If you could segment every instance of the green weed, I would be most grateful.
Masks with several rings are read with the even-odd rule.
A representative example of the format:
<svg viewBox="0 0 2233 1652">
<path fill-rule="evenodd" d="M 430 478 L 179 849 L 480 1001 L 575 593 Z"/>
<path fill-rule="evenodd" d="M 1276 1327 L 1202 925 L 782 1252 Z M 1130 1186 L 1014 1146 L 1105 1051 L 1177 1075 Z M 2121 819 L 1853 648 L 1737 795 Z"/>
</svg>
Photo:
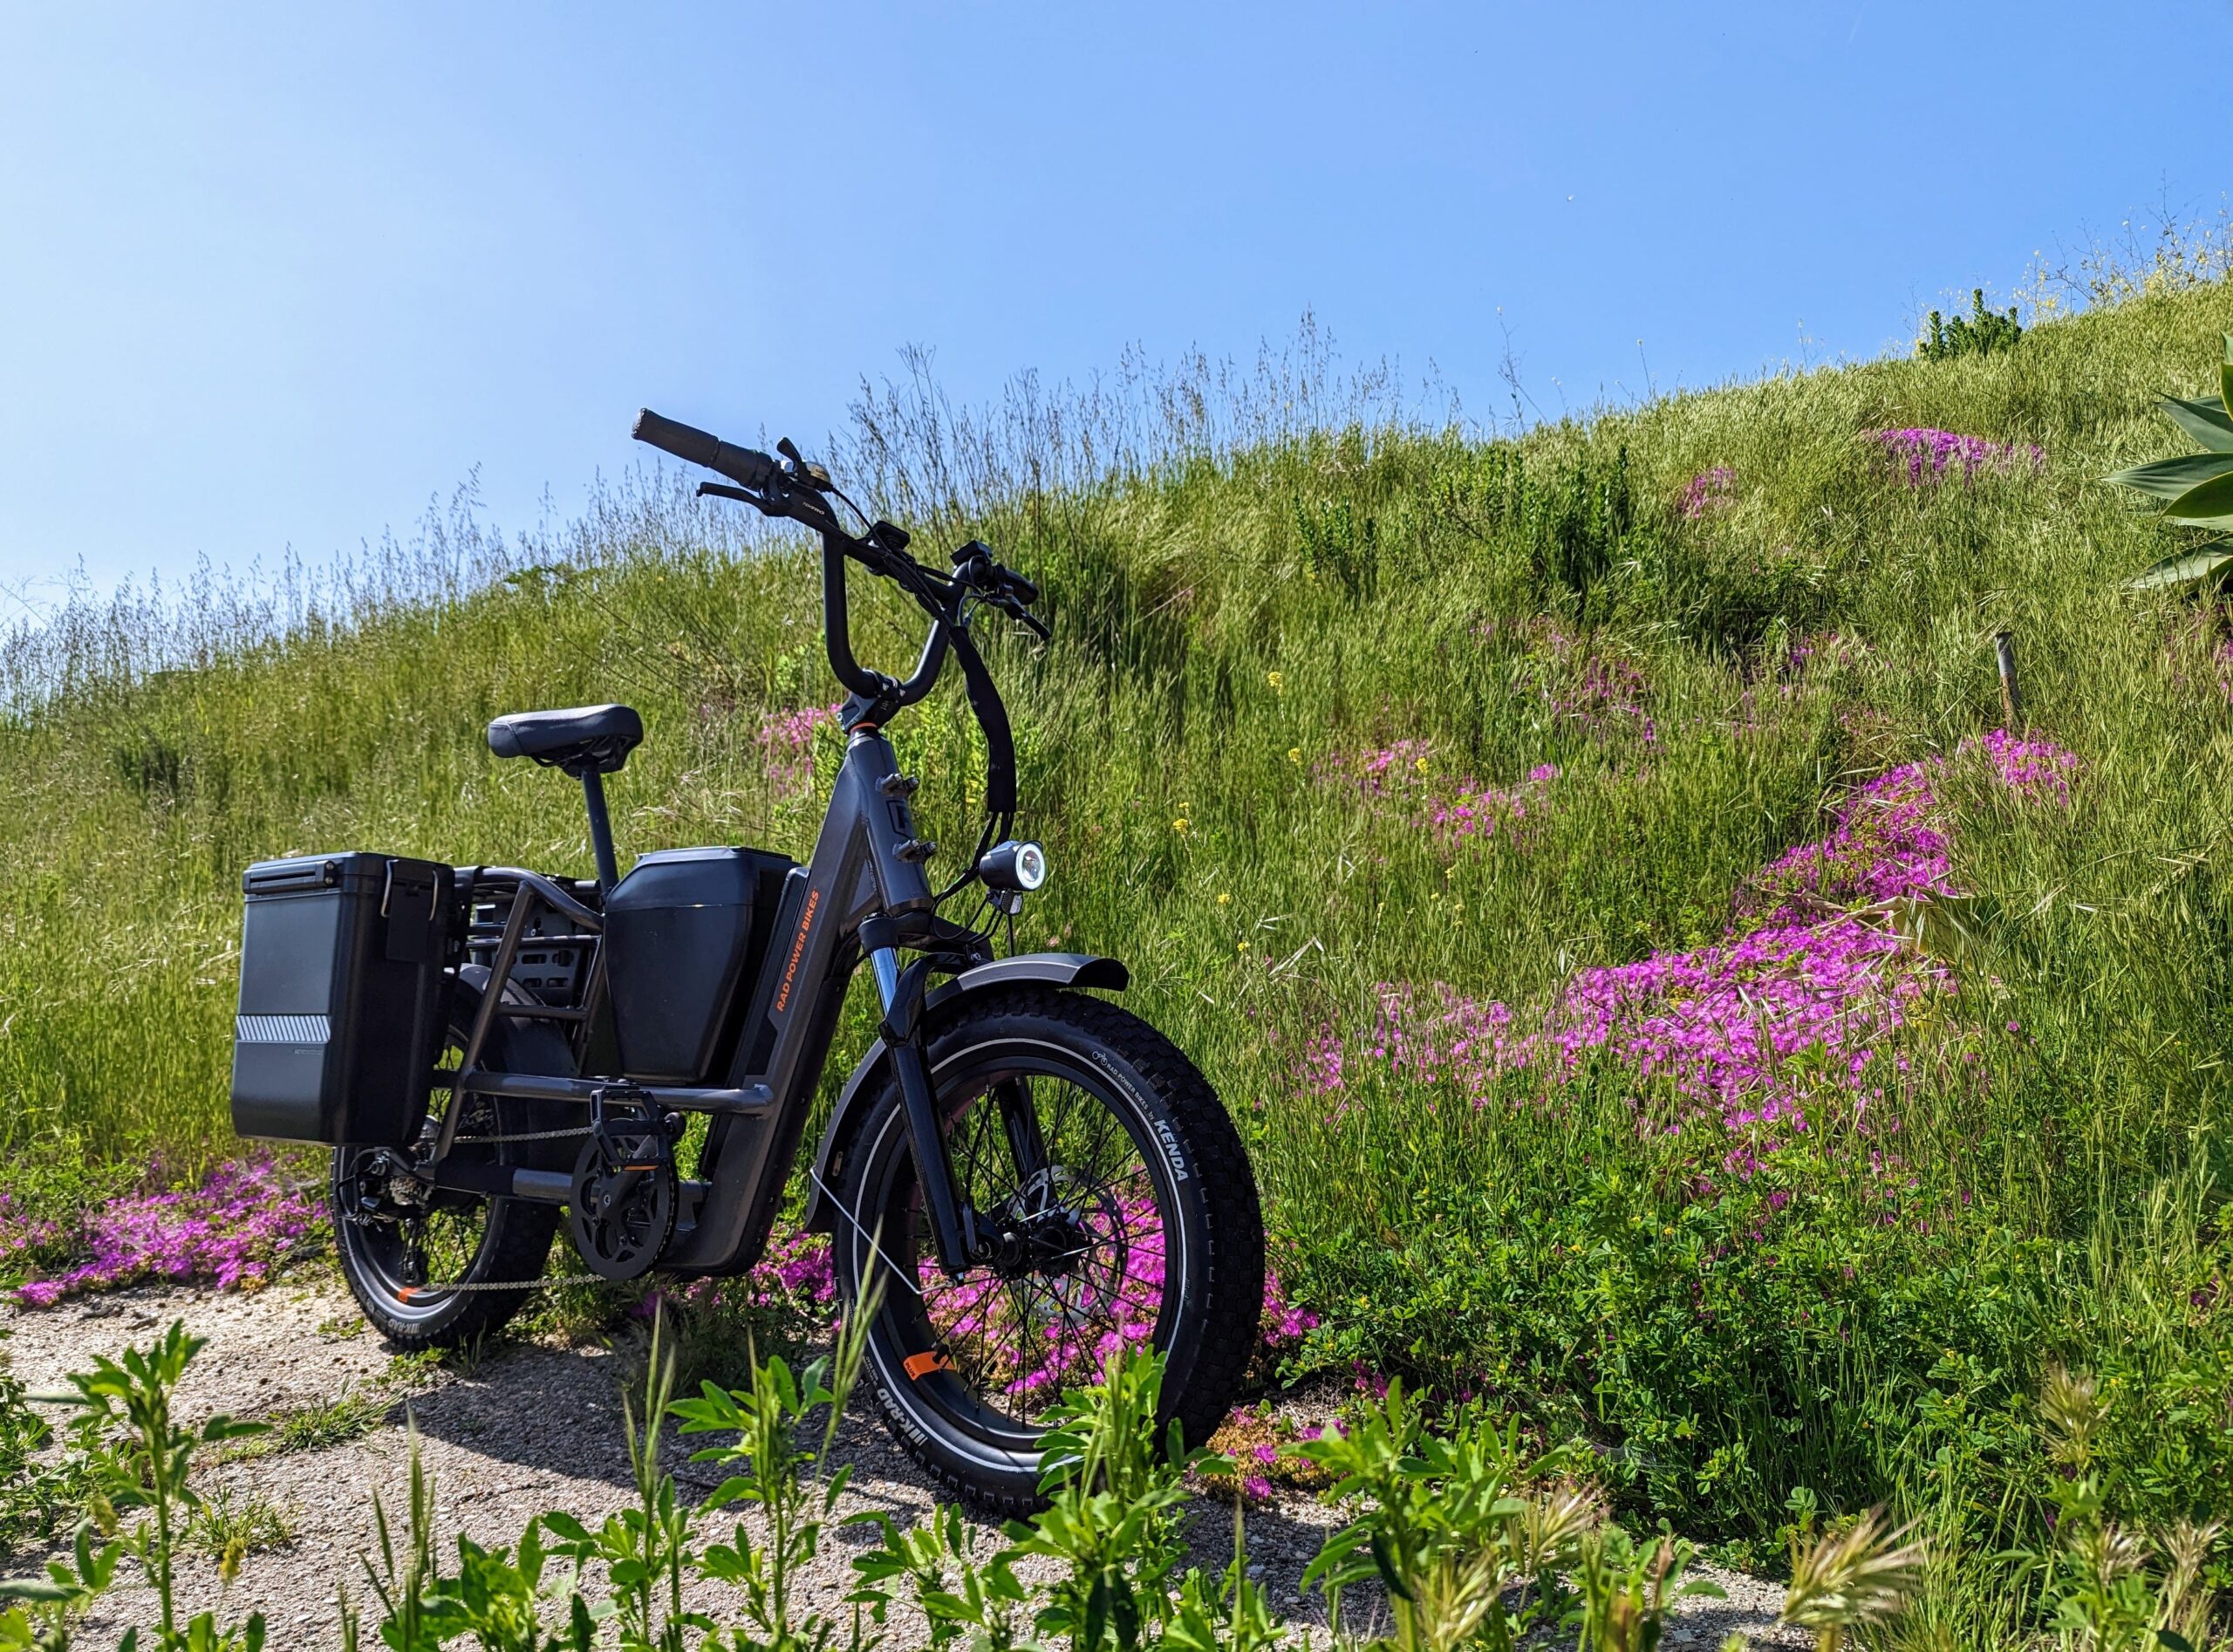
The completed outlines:
<svg viewBox="0 0 2233 1652">
<path fill-rule="evenodd" d="M 110 1587 L 120 1558 L 129 1557 L 155 1594 L 160 1621 L 150 1630 L 152 1652 L 259 1652 L 265 1633 L 261 1614 L 237 1626 L 222 1626 L 207 1612 L 180 1626 L 174 1601 L 177 1555 L 191 1542 L 215 1545 L 229 1579 L 249 1546 L 285 1532 L 283 1519 L 259 1498 L 211 1503 L 193 1484 L 194 1458 L 205 1447 L 262 1433 L 263 1425 L 215 1415 L 192 1429 L 177 1422 L 173 1407 L 179 1380 L 205 1343 L 175 1322 L 148 1349 L 126 1349 L 120 1360 L 99 1355 L 91 1370 L 69 1374 L 65 1389 L 45 1398 L 69 1408 L 68 1444 L 74 1464 L 87 1484 L 92 1519 L 80 1523 L 72 1564 L 51 1561 L 44 1577 L 0 1581 L 0 1596 L 44 1608 L 58 1634 L 67 1614 Z M 132 1652 L 141 1633 L 135 1626 L 120 1643 L 121 1652 Z M 95 1551 L 89 1533 L 95 1524 L 110 1540 Z M 16 1628 L 0 1616 L 0 1635 Z"/>
<path fill-rule="evenodd" d="M 240 1460 L 290 1452 L 319 1451 L 361 1438 L 380 1424 L 393 1404 L 384 1394 L 354 1389 L 328 1403 L 280 1410 L 266 1420 L 267 1431 L 229 1448 L 225 1454 L 226 1460 Z"/>
<path fill-rule="evenodd" d="M 231 1579 L 248 1553 L 290 1546 L 296 1538 L 293 1526 L 284 1512 L 262 1492 L 220 1485 L 201 1498 L 189 1519 L 187 1544 L 218 1559 L 222 1575 Z"/>
</svg>

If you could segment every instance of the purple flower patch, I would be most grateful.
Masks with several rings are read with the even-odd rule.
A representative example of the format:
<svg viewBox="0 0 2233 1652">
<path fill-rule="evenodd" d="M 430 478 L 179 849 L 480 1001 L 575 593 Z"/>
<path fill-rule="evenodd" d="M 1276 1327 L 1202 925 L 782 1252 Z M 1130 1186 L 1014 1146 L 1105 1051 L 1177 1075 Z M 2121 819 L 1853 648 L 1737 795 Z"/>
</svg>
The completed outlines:
<svg viewBox="0 0 2233 1652">
<path fill-rule="evenodd" d="M 1716 466 L 1694 476 L 1685 487 L 1679 502 L 1680 514 L 1687 520 L 1698 521 L 1714 511 L 1735 503 L 1733 468 L 1726 466 Z"/>
<path fill-rule="evenodd" d="M 148 1280 L 207 1280 L 220 1289 L 254 1288 L 265 1281 L 270 1268 L 295 1249 L 322 1216 L 315 1198 L 290 1182 L 273 1159 L 261 1157 L 220 1165 L 195 1189 L 115 1199 L 91 1216 L 85 1225 L 89 1259 L 54 1278 L 34 1280 L 17 1288 L 17 1299 L 24 1307 L 44 1307 L 80 1291 L 113 1288 Z"/>
<path fill-rule="evenodd" d="M 2045 450 L 2035 445 L 2001 444 L 1983 438 L 1929 427 L 1880 430 L 1871 433 L 1871 439 L 1903 466 L 1910 487 L 1941 479 L 1950 468 L 1957 467 L 1964 481 L 1973 480 L 1981 470 L 2011 470 L 2023 465 L 2035 471 L 2045 468 Z"/>
<path fill-rule="evenodd" d="M 835 721 L 843 702 L 825 707 L 813 707 L 768 717 L 755 733 L 755 743 L 761 748 L 767 772 L 782 789 L 794 789 L 809 782 L 812 775 L 812 748 L 816 727 Z"/>
<path fill-rule="evenodd" d="M 1327 1029 L 1311 1041 L 1302 1063 L 1306 1088 L 1335 1099 L 1337 1118 L 1356 1077 L 1376 1072 L 1448 1089 L 1480 1108 L 1503 1075 L 1529 1068 L 1566 1081 L 1595 1052 L 1609 1053 L 1642 1078 L 1665 1080 L 1681 1102 L 1676 1115 L 1646 1127 L 1671 1132 L 1700 1120 L 1745 1133 L 1752 1147 L 1731 1149 L 1733 1167 L 1806 1127 L 1804 1103 L 1818 1095 L 1843 1093 L 1858 1119 L 1881 1092 L 1874 1070 L 1879 1056 L 1905 1067 L 1892 1043 L 1924 998 L 1956 991 L 1950 974 L 1867 909 L 1888 901 L 1951 894 L 1943 816 L 1933 784 L 1944 760 L 1897 768 L 1860 788 L 1847 801 L 1828 838 L 1794 849 L 1764 870 L 1727 936 L 1706 946 L 1580 971 L 1540 1014 L 1517 1027 L 1512 1008 L 1438 985 L 1431 991 L 1383 984 L 1369 1027 L 1346 1038 Z M 2000 784 L 2024 799 L 2066 804 L 2076 758 L 2059 747 L 1996 732 L 1964 747 L 1982 753 Z"/>
<path fill-rule="evenodd" d="M 1508 787 L 1489 786 L 1471 776 L 1437 775 L 1430 742 L 1405 739 L 1366 754 L 1349 767 L 1361 794 L 1381 810 L 1402 815 L 1445 843 L 1494 835 L 1501 828 L 1508 832 L 1543 809 L 1548 788 L 1560 772 L 1548 762 L 1533 767 L 1525 780 Z M 1340 770 L 1321 770 L 1321 780 Z"/>
</svg>

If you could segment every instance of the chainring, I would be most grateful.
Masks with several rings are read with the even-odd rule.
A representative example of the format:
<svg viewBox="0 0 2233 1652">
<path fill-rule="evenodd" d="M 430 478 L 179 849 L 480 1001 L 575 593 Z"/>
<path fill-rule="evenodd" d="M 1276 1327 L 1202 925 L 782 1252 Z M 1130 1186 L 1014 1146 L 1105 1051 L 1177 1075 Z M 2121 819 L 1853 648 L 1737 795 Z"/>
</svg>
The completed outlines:
<svg viewBox="0 0 2233 1652">
<path fill-rule="evenodd" d="M 575 1168 L 569 1216 L 570 1235 L 585 1264 L 600 1277 L 618 1281 L 638 1279 L 655 1266 L 673 1232 L 679 1202 L 678 1180 L 670 1155 L 616 1154 L 612 1136 L 594 1134 L 584 1143 Z"/>
</svg>

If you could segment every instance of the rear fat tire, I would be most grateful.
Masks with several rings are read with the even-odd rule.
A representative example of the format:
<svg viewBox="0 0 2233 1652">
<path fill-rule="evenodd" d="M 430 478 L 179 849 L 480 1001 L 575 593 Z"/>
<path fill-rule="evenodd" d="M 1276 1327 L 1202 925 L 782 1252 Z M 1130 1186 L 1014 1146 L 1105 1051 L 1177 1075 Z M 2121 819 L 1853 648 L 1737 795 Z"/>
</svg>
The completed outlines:
<svg viewBox="0 0 2233 1652">
<path fill-rule="evenodd" d="M 1028 986 L 973 995 L 950 1009 L 929 1032 L 929 1060 L 943 1106 L 966 1105 L 948 1100 L 939 1076 L 967 1071 L 973 1054 L 995 1062 L 998 1045 L 1052 1047 L 1111 1082 L 1101 1101 L 1124 1103 L 1136 1141 L 1144 1137 L 1155 1150 L 1144 1157 L 1156 1186 L 1166 1248 L 1175 1231 L 1184 1252 L 1165 1266 L 1178 1269 L 1184 1284 L 1164 1306 L 1155 1340 L 1165 1353 L 1162 1423 L 1178 1420 L 1189 1446 L 1205 1444 L 1229 1411 L 1257 1343 L 1264 1286 L 1265 1250 L 1258 1190 L 1241 1142 L 1216 1093 L 1188 1058 L 1153 1027 L 1116 1005 L 1075 993 Z M 892 1434 L 942 1489 L 987 1510 L 1021 1515 L 1040 1506 L 1037 1449 L 1003 1449 L 972 1434 L 922 1393 L 903 1370 L 891 1294 L 904 1287 L 891 1284 L 870 1344 L 866 1376 Z M 834 1251 L 839 1286 L 847 1301 L 856 1300 L 873 1259 L 866 1234 L 844 1212 L 874 1227 L 879 1193 L 895 1173 L 912 1179 L 912 1156 L 897 1077 L 887 1068 L 840 1172 Z"/>
<path fill-rule="evenodd" d="M 344 1275 L 365 1320 L 387 1341 L 405 1349 L 467 1346 L 503 1327 L 535 1293 L 533 1286 L 516 1291 L 452 1292 L 433 1299 L 415 1314 L 364 1272 L 348 1248 L 338 1210 L 335 1226 Z M 491 1199 L 488 1231 L 467 1277 L 468 1282 L 541 1278 L 560 1216 L 559 1207 L 529 1201 Z"/>
<path fill-rule="evenodd" d="M 406 1350 L 468 1346 L 508 1323 L 535 1292 L 532 1285 L 517 1290 L 451 1292 L 414 1304 L 400 1300 L 362 1227 L 345 1218 L 340 1193 L 358 1149 L 340 1147 L 334 1151 L 329 1197 L 340 1269 L 365 1320 L 389 1341 Z M 461 1280 L 468 1283 L 541 1279 L 562 1213 L 557 1205 L 495 1198 L 484 1200 L 486 1227 Z M 546 1027 L 509 1023 L 501 1017 L 490 1029 L 487 1065 L 500 1071 L 565 1073 L 572 1067 L 566 1042 Z M 564 1123 L 552 1109 L 507 1098 L 488 1098 L 500 1134 L 556 1128 Z M 462 1048 L 471 1020 L 472 996 L 461 991 L 447 1041 L 453 1049 Z M 500 1163 L 527 1164 L 532 1147 L 506 1143 L 487 1150 Z M 438 1104 L 447 1092 L 434 1091 Z"/>
</svg>

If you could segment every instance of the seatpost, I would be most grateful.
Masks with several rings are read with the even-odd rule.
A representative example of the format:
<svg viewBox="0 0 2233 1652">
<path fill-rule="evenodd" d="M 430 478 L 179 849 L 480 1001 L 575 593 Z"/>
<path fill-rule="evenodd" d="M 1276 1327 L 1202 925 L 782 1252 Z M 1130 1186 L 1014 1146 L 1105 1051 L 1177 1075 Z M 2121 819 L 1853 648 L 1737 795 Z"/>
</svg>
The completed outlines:
<svg viewBox="0 0 2233 1652">
<path fill-rule="evenodd" d="M 587 809 L 591 843 L 601 890 L 609 894 L 619 879 L 608 811 L 599 772 L 593 768 L 584 768 L 580 775 Z"/>
</svg>

